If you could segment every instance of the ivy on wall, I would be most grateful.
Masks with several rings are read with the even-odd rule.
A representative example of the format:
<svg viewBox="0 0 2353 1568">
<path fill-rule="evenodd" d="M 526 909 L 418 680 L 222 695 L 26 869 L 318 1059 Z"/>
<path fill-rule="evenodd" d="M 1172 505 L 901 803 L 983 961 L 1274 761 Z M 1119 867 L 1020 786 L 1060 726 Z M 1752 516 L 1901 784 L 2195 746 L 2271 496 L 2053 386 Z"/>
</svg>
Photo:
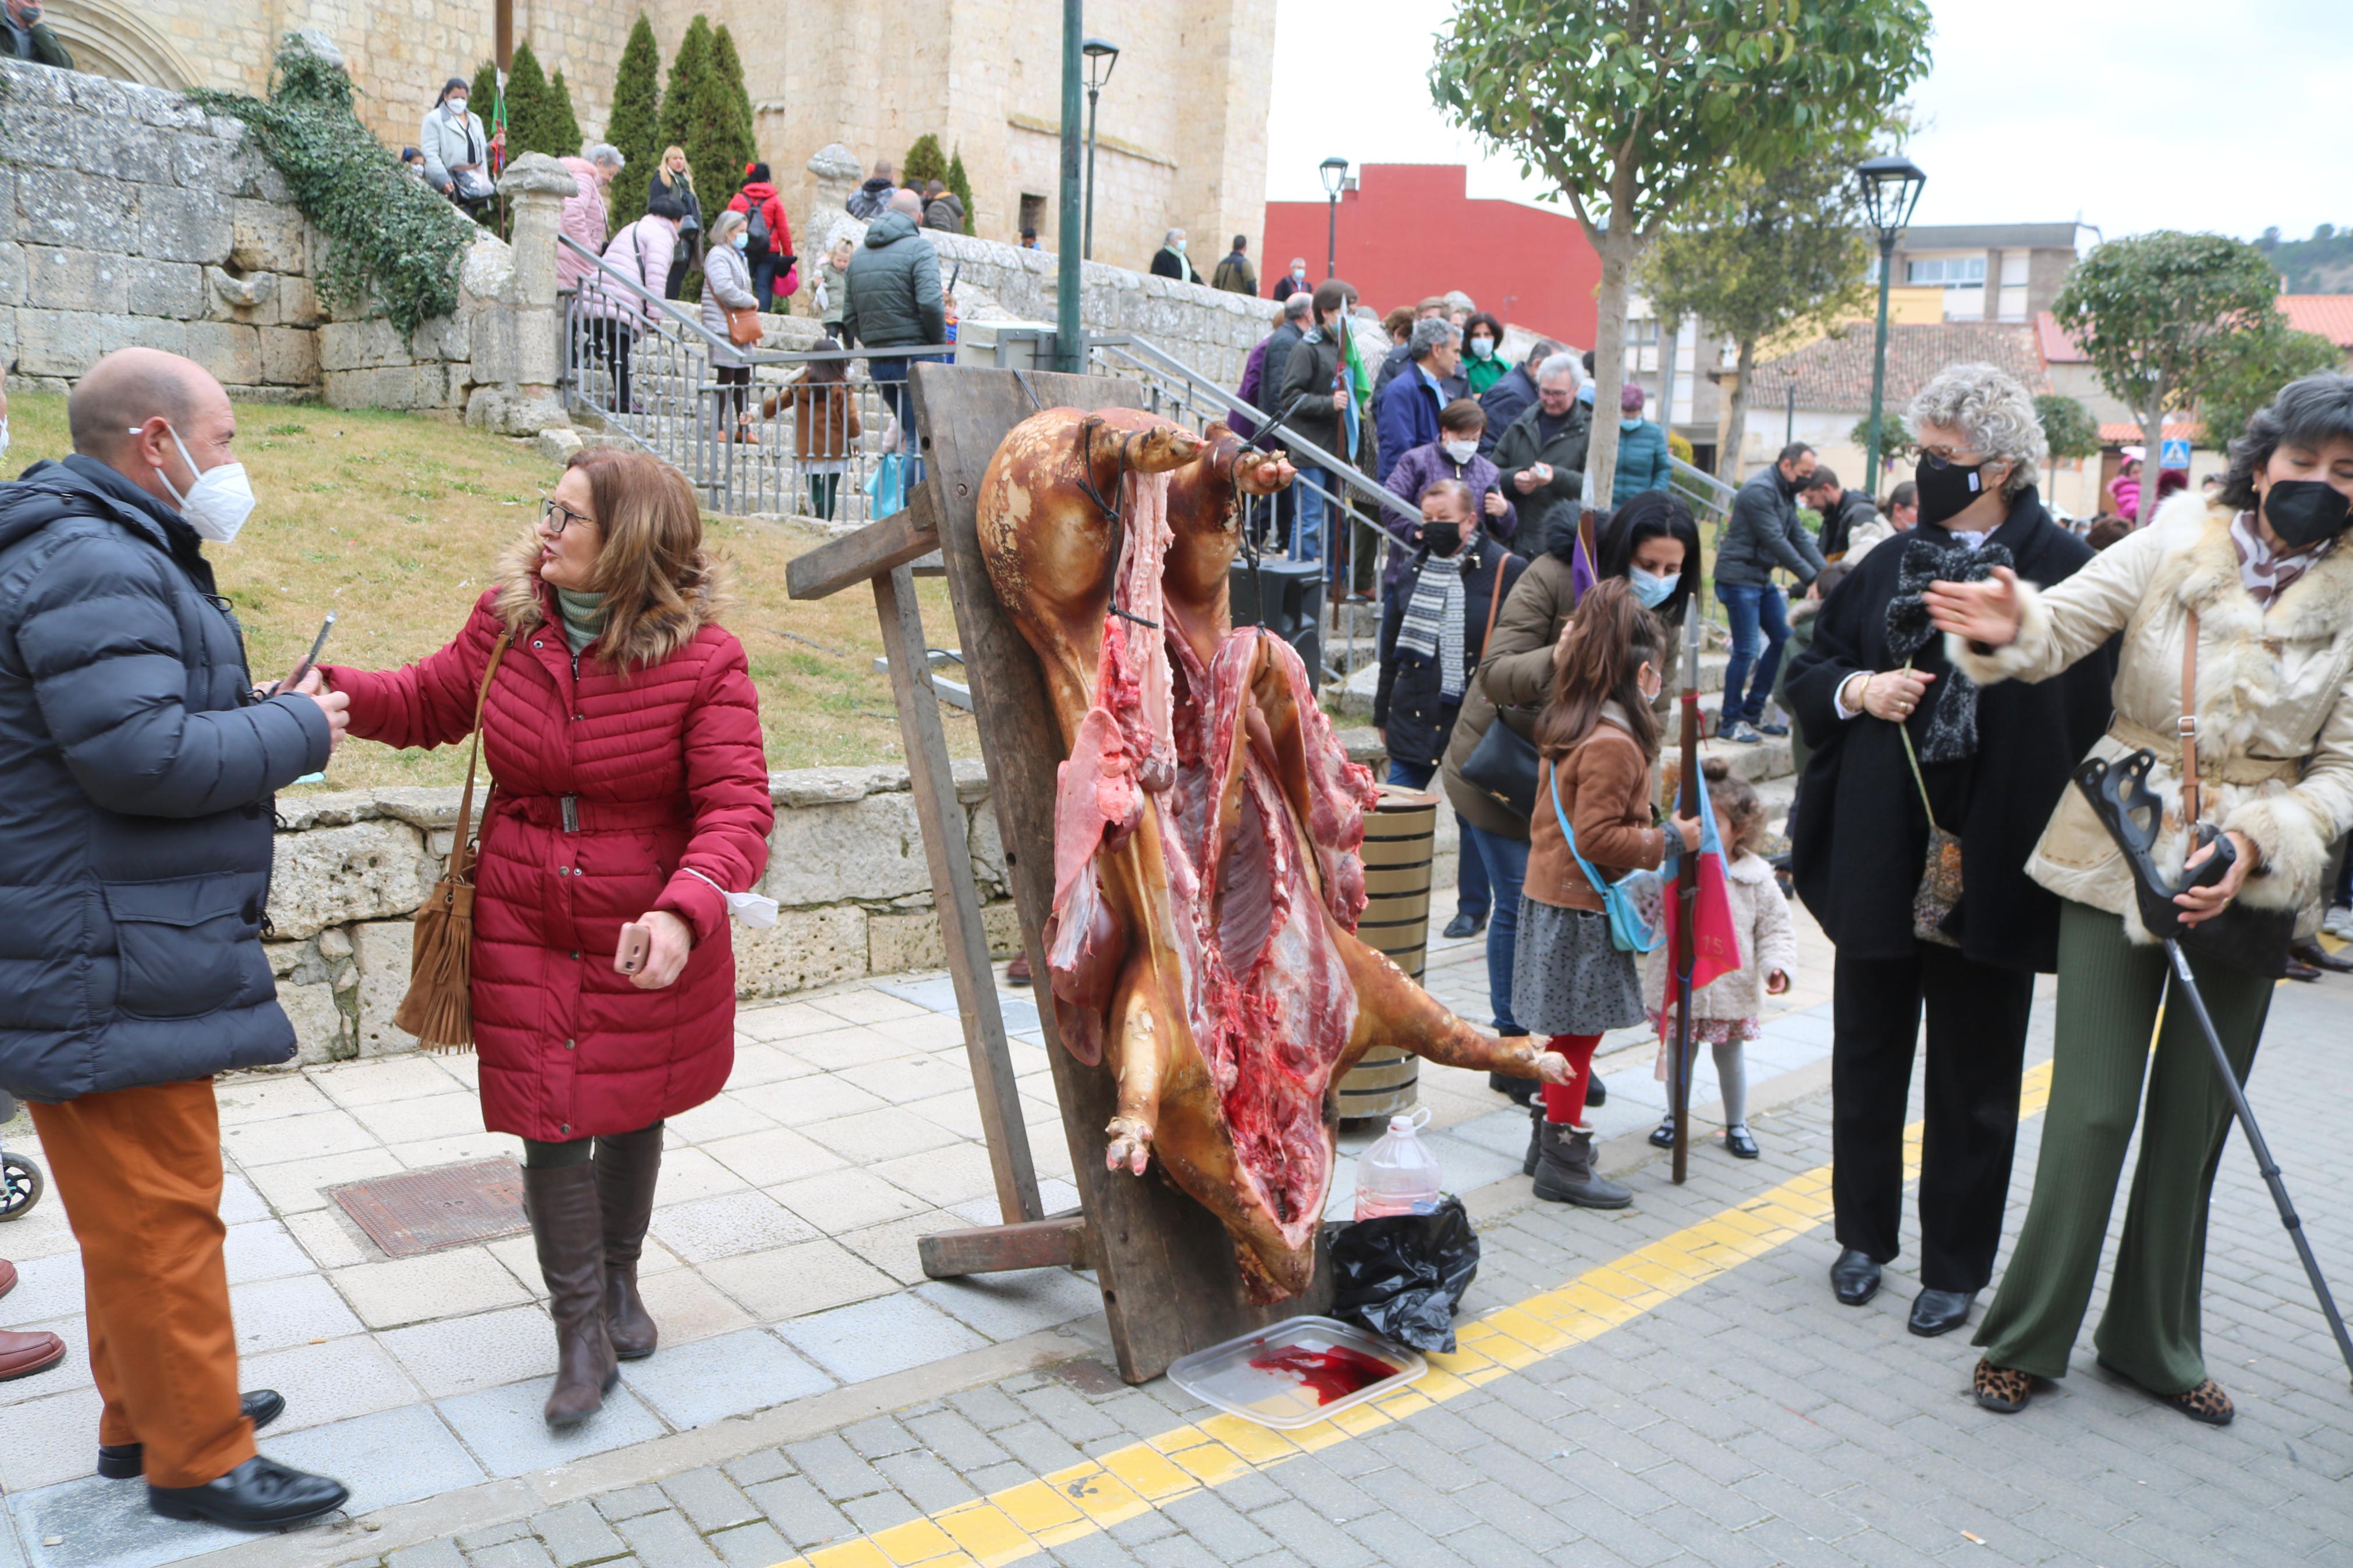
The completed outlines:
<svg viewBox="0 0 2353 1568">
<path fill-rule="evenodd" d="M 411 175 L 353 110 L 353 86 L 343 67 L 315 52 L 300 37 L 290 37 L 278 54 L 268 100 L 206 89 L 186 95 L 199 107 L 240 120 L 287 182 L 298 208 L 327 239 L 326 254 L 318 263 L 317 284 L 331 305 L 346 312 L 375 308 L 406 335 L 431 318 L 454 313 L 459 302 L 459 277 L 464 253 L 480 230 L 459 210 Z"/>
</svg>

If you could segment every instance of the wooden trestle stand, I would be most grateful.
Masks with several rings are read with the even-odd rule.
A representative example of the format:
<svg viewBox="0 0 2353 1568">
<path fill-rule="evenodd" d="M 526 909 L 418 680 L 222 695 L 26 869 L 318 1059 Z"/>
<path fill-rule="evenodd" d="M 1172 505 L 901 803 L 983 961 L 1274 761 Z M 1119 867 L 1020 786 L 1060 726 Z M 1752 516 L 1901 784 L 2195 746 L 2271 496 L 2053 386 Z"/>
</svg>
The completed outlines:
<svg viewBox="0 0 2353 1568">
<path fill-rule="evenodd" d="M 1004 1224 L 932 1234 L 918 1242 L 924 1272 L 935 1279 L 1054 1265 L 1093 1270 L 1102 1292 L 1120 1373 L 1132 1384 L 1151 1380 L 1177 1357 L 1273 1321 L 1328 1305 L 1328 1269 L 1320 1266 L 1311 1295 L 1267 1308 L 1250 1304 L 1223 1226 L 1154 1169 L 1143 1178 L 1105 1170 L 1103 1149 L 1116 1095 L 1108 1068 L 1082 1066 L 1061 1048 L 1055 1026 L 1041 932 L 1051 908 L 1053 816 L 1059 764 L 1066 754 L 1034 653 L 999 605 L 977 546 L 976 507 L 986 467 L 1008 432 L 1041 407 L 1145 408 L 1140 384 L 1104 377 L 919 363 L 911 368 L 914 424 L 926 472 L 903 510 L 795 559 L 787 568 L 790 597 L 809 600 L 871 582 L 934 893 Z M 1038 979 L 1039 1010 L 1082 1200 L 1078 1211 L 1044 1215 L 1014 1077 L 913 582 L 914 563 L 936 551 L 943 560 L 1025 948 Z"/>
</svg>

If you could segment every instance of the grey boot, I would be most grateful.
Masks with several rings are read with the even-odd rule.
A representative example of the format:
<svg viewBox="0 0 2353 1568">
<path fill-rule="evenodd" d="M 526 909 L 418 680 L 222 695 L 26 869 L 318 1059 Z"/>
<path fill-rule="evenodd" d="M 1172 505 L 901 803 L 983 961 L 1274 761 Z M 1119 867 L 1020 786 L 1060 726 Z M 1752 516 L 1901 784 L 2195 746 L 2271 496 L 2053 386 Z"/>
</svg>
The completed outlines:
<svg viewBox="0 0 2353 1568">
<path fill-rule="evenodd" d="M 1540 1099 L 1531 1107 L 1531 1131 L 1523 1166 L 1523 1175 L 1534 1177 L 1538 1168 L 1541 1151 L 1542 1131 L 1546 1119 L 1545 1109 Z"/>
<path fill-rule="evenodd" d="M 1598 1174 L 1593 1168 L 1591 1131 L 1540 1121 L 1538 1158 L 1534 1190 L 1538 1198 L 1599 1209 L 1620 1209 L 1631 1204 L 1630 1190 Z"/>
</svg>

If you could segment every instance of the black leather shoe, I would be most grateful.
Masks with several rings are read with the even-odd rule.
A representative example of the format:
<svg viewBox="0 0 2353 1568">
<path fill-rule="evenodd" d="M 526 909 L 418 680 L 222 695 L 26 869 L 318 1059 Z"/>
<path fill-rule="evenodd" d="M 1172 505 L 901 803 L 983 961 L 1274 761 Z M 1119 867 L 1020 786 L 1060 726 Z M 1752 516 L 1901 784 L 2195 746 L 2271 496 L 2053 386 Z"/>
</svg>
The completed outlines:
<svg viewBox="0 0 2353 1568">
<path fill-rule="evenodd" d="M 1486 917 L 1458 913 L 1443 929 L 1442 934 L 1448 939 L 1463 939 L 1477 934 L 1486 924 Z"/>
<path fill-rule="evenodd" d="M 2289 952 L 2293 959 L 2308 966 L 2333 973 L 2353 973 L 2353 961 L 2341 954 L 2329 952 L 2316 940 L 2307 939 L 2294 943 Z"/>
<path fill-rule="evenodd" d="M 1607 1104 L 1608 1095 L 1605 1083 L 1598 1075 L 1588 1077 L 1586 1103 L 1588 1109 L 1597 1108 Z"/>
<path fill-rule="evenodd" d="M 269 1530 L 303 1523 L 340 1509 L 348 1499 L 347 1488 L 334 1479 L 293 1469 L 258 1455 L 206 1485 L 186 1488 L 148 1487 L 150 1509 L 165 1518 L 185 1521 L 203 1521 L 235 1529 Z"/>
<path fill-rule="evenodd" d="M 1953 1291 L 1924 1289 L 1915 1298 L 1910 1311 L 1907 1326 L 1913 1334 L 1924 1337 L 1938 1336 L 1964 1325 L 1975 1301 L 1976 1291 Z"/>
<path fill-rule="evenodd" d="M 101 1478 L 118 1479 L 140 1478 L 143 1466 L 143 1444 L 133 1443 L 111 1446 L 102 1445 L 99 1447 L 96 1472 Z M 241 1396 L 241 1411 L 258 1431 L 276 1419 L 285 1409 L 285 1399 L 277 1391 L 266 1390 L 246 1391 Z"/>
<path fill-rule="evenodd" d="M 1506 1094 L 1516 1105 L 1526 1106 L 1535 1100 L 1538 1086 L 1537 1080 L 1491 1071 L 1489 1079 L 1490 1089 Z"/>
<path fill-rule="evenodd" d="M 1841 1304 L 1858 1307 L 1867 1303 L 1875 1296 L 1881 1282 L 1881 1268 L 1879 1264 L 1859 1249 L 1845 1248 L 1830 1268 L 1830 1277 L 1837 1298 Z"/>
<path fill-rule="evenodd" d="M 1662 1149 L 1672 1149 L 1675 1140 L 1675 1118 L 1670 1113 L 1648 1136 L 1647 1141 L 1651 1146 Z"/>
</svg>

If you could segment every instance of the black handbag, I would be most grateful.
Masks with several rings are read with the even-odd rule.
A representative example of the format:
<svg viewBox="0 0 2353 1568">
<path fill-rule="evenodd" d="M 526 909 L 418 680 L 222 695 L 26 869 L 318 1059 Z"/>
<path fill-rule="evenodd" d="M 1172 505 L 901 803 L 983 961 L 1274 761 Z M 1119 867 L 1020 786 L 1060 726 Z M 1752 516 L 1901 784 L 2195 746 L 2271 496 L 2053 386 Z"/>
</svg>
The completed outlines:
<svg viewBox="0 0 2353 1568">
<path fill-rule="evenodd" d="M 1532 742 L 1514 729 L 1504 710 L 1498 707 L 1493 719 L 1461 769 L 1465 781 L 1507 807 L 1524 825 L 1534 820 L 1539 781 L 1539 753 Z M 1499 610 L 1507 558 L 1497 562 L 1491 604 L 1480 645 L 1481 667 L 1473 669 L 1470 679 L 1483 679 L 1483 668 Z"/>
</svg>

